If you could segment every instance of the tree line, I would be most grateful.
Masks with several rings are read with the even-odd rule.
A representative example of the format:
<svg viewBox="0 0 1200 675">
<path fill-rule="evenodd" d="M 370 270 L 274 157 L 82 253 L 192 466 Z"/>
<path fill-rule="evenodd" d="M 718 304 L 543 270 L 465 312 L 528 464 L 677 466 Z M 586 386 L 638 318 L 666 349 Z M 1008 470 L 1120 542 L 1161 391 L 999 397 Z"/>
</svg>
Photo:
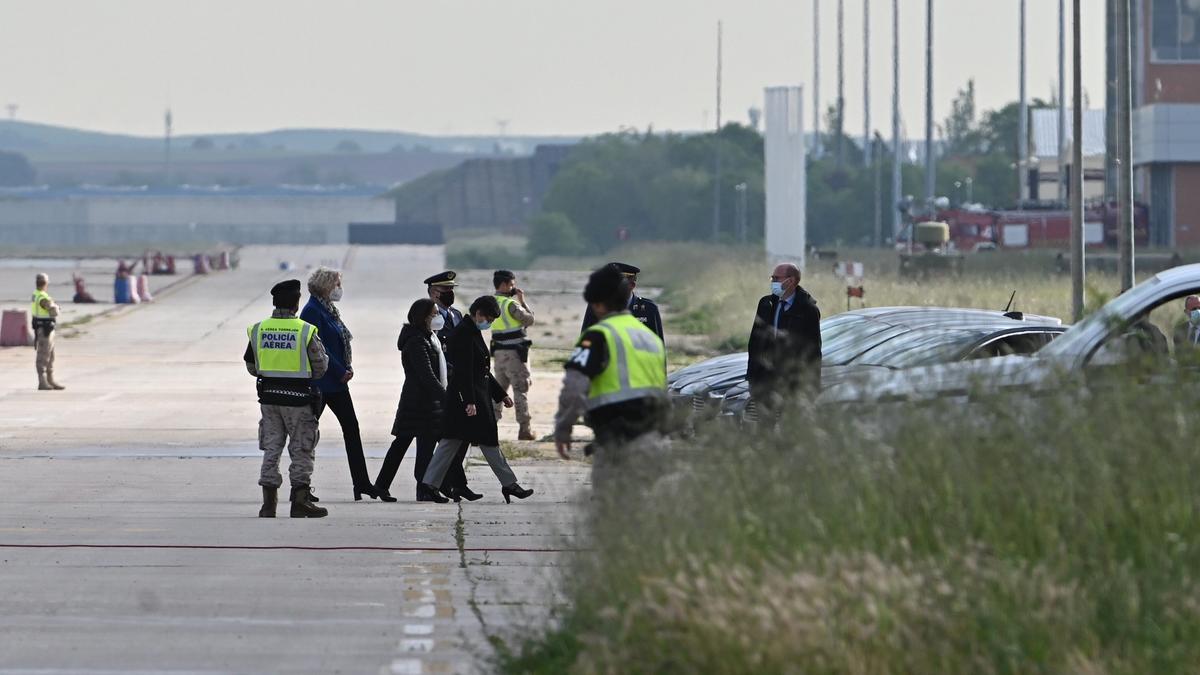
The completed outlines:
<svg viewBox="0 0 1200 675">
<path fill-rule="evenodd" d="M 540 214 L 531 220 L 529 250 L 531 255 L 577 255 L 611 248 L 625 241 L 684 241 L 712 239 L 716 145 L 720 144 L 722 161 L 719 240 L 727 243 L 738 241 L 738 185 L 745 184 L 745 225 L 747 241 L 761 242 L 764 231 L 763 135 L 749 127 L 731 122 L 718 132 L 690 135 L 628 130 L 587 139 L 578 144 L 551 183 Z M 869 245 L 873 241 L 877 176 L 879 180 L 879 210 L 885 239 L 889 236 L 892 210 L 907 195 L 923 196 L 924 168 L 902 156 L 902 195 L 892 195 L 890 175 L 893 159 L 891 143 L 877 137 L 866 152 L 859 141 L 842 135 L 840 160 L 832 150 L 840 145 L 833 131 L 822 135 L 823 156 L 807 160 L 807 215 L 808 241 L 816 246 Z M 956 94 L 949 117 L 939 126 L 941 153 L 937 161 L 936 192 L 957 204 L 967 201 L 969 190 L 972 201 L 999 208 L 1014 205 L 1018 197 L 1017 150 L 1018 103 L 977 114 L 973 80 Z M 831 106 L 824 129 L 842 129 Z M 1050 105 L 1034 99 L 1031 109 Z"/>
</svg>

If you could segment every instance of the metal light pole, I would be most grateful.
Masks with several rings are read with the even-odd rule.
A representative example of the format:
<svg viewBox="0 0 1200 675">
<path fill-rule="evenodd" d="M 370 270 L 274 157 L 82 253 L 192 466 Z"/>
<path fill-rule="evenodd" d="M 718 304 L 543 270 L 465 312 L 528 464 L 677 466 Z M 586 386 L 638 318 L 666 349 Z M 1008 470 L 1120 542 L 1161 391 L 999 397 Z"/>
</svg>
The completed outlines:
<svg viewBox="0 0 1200 675">
<path fill-rule="evenodd" d="M 1025 194 L 1026 174 L 1028 162 L 1028 112 L 1026 88 L 1026 0 L 1020 0 L 1019 7 L 1019 111 L 1017 149 L 1017 155 L 1018 205 L 1025 200 Z"/>
<path fill-rule="evenodd" d="M 927 0 L 926 69 L 926 104 L 925 145 L 926 183 L 925 187 L 927 208 L 932 212 L 935 197 L 936 185 L 934 150 L 933 89 L 933 0 Z"/>
<path fill-rule="evenodd" d="M 838 0 L 837 11 L 837 89 L 836 112 L 837 117 L 835 130 L 836 135 L 835 140 L 837 166 L 840 170 L 844 164 L 844 107 L 845 103 L 844 96 L 844 0 Z"/>
<path fill-rule="evenodd" d="M 735 208 L 736 206 L 736 226 L 738 238 L 741 243 L 745 243 L 747 238 L 747 184 L 743 182 L 734 186 L 736 197 Z"/>
<path fill-rule="evenodd" d="M 892 236 L 894 242 L 900 231 L 901 225 L 900 211 L 898 205 L 901 198 L 901 142 L 900 133 L 901 125 L 899 100 L 900 90 L 899 66 L 900 62 L 899 0 L 893 0 L 893 85 L 892 116 L 892 140 L 893 150 L 891 183 L 892 181 Z"/>
<path fill-rule="evenodd" d="M 813 79 L 812 83 L 813 95 L 813 124 L 814 134 L 813 157 L 818 159 L 821 155 L 821 148 L 822 140 L 821 136 L 820 83 L 820 0 L 813 0 L 813 17 L 812 21 L 813 41 Z"/>
<path fill-rule="evenodd" d="M 1084 180 L 1082 146 L 1082 83 L 1081 68 L 1082 50 L 1081 27 L 1081 0 L 1073 0 L 1073 59 L 1072 148 L 1071 186 L 1069 192 L 1071 207 L 1071 254 L 1070 258 L 1072 286 L 1072 315 L 1074 323 L 1083 319 L 1085 274 L 1083 198 Z"/>
<path fill-rule="evenodd" d="M 1058 29 L 1059 34 L 1058 57 L 1058 98 L 1057 125 L 1058 147 L 1057 146 L 1058 179 L 1057 183 L 1058 191 L 1057 199 L 1060 204 L 1065 203 L 1067 196 L 1066 170 L 1068 146 L 1066 140 L 1066 104 L 1065 81 L 1066 35 L 1065 26 L 1065 0 L 1059 0 L 1058 5 L 1059 14 Z"/>
<path fill-rule="evenodd" d="M 1117 165 L 1118 237 L 1118 275 L 1122 292 L 1132 287 L 1134 279 L 1133 201 L 1132 130 L 1131 112 L 1132 106 L 1130 6 L 1129 0 L 1116 0 L 1117 86 Z"/>
<path fill-rule="evenodd" d="M 863 147 L 865 165 L 869 166 L 873 160 L 875 153 L 873 147 L 869 150 L 872 140 L 870 118 L 870 0 L 863 0 L 863 31 L 864 35 L 863 46 L 863 84 L 864 106 Z"/>
<path fill-rule="evenodd" d="M 714 136 L 715 156 L 714 205 L 712 229 L 713 242 L 719 240 L 721 209 L 722 155 L 720 135 L 722 121 L 721 120 L 722 59 L 722 37 L 723 27 L 722 22 L 718 20 L 717 31 L 717 56 L 716 79 L 716 132 Z"/>
<path fill-rule="evenodd" d="M 882 169 L 880 156 L 883 140 L 877 133 L 868 145 L 872 159 L 874 179 L 874 233 L 873 244 L 875 248 L 880 248 L 882 244 L 882 210 L 881 199 Z"/>
</svg>

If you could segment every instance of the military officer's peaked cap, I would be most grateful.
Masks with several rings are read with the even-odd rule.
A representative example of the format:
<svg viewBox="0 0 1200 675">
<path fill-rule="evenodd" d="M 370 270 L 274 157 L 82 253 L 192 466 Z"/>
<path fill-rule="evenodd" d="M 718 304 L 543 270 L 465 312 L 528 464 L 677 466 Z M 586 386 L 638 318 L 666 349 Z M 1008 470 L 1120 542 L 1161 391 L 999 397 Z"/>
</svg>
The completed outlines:
<svg viewBox="0 0 1200 675">
<path fill-rule="evenodd" d="M 621 262 L 612 262 L 608 264 L 617 269 L 624 277 L 635 277 L 642 271 L 636 266 Z"/>
<path fill-rule="evenodd" d="M 276 298 L 281 297 L 300 296 L 302 287 L 301 281 L 294 279 L 289 279 L 281 282 L 272 287 L 271 292 L 272 297 Z"/>
<path fill-rule="evenodd" d="M 432 276 L 424 280 L 424 283 L 431 286 L 454 287 L 458 285 L 456 281 L 456 272 L 448 270 Z"/>
</svg>

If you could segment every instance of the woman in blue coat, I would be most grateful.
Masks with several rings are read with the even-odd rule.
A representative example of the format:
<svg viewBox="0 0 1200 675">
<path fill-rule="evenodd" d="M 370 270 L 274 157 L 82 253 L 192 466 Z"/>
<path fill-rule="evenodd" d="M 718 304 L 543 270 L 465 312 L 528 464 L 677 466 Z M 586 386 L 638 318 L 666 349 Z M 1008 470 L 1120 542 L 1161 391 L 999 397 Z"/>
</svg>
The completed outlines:
<svg viewBox="0 0 1200 675">
<path fill-rule="evenodd" d="M 353 487 L 354 500 L 359 501 L 363 494 L 376 499 L 378 495 L 369 476 L 364 456 L 359 425 L 348 385 L 353 376 L 351 340 L 353 336 L 342 320 L 339 312 L 334 303 L 342 299 L 342 277 L 339 271 L 320 266 L 309 276 L 308 285 L 310 297 L 299 318 L 316 326 L 329 357 L 329 366 L 324 376 L 316 381 L 323 400 L 317 414 L 318 420 L 326 407 L 333 412 L 342 429 Z"/>
</svg>

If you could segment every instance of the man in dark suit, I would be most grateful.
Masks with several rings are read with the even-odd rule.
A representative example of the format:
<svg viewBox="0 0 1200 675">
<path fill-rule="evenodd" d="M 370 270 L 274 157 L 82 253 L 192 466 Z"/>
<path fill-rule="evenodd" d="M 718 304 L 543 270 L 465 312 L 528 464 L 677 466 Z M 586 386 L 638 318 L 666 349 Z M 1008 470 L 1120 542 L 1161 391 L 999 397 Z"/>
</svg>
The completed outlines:
<svg viewBox="0 0 1200 675">
<path fill-rule="evenodd" d="M 797 393 L 807 397 L 815 397 L 820 391 L 821 355 L 820 312 L 813 297 L 800 286 L 801 272 L 795 264 L 783 263 L 774 268 L 771 278 L 771 293 L 759 300 L 748 346 L 749 355 L 747 378 L 750 384 L 751 396 L 758 410 L 778 411 L 783 401 Z"/>
<path fill-rule="evenodd" d="M 454 288 L 458 285 L 456 281 L 456 272 L 448 270 L 425 279 L 429 298 L 434 301 L 438 311 L 443 319 L 443 328 L 436 332 L 444 348 L 449 334 L 464 319 L 461 311 L 453 307 L 455 296 Z"/>
<path fill-rule="evenodd" d="M 628 305 L 630 313 L 661 339 L 665 341 L 664 333 L 659 309 L 654 302 L 636 294 L 637 276 L 640 272 L 640 268 L 626 263 L 618 262 L 613 262 L 608 265 L 615 268 L 627 279 L 632 290 Z M 590 305 L 585 312 L 581 333 L 582 334 L 598 321 Z"/>
<path fill-rule="evenodd" d="M 461 311 L 453 307 L 455 301 L 456 271 L 448 270 L 424 279 L 429 298 L 434 301 L 436 308 L 442 319 L 442 327 L 435 332 L 441 344 L 447 367 L 448 377 L 453 377 L 454 364 L 446 349 L 450 334 L 463 322 L 463 315 Z M 454 489 L 456 494 L 471 499 L 477 499 L 477 494 L 470 490 L 462 464 L 459 463 L 451 467 L 446 477 L 446 484 Z M 419 501 L 432 501 L 432 495 L 424 487 L 419 485 Z"/>
</svg>

